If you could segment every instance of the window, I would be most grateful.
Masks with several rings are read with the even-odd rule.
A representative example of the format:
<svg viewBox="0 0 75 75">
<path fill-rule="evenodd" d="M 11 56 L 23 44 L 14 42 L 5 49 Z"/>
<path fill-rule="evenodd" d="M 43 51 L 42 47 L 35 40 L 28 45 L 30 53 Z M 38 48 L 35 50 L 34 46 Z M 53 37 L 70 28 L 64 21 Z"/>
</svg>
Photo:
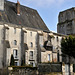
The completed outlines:
<svg viewBox="0 0 75 75">
<path fill-rule="evenodd" d="M 33 47 L 33 43 L 31 41 L 30 46 Z"/>
<path fill-rule="evenodd" d="M 14 34 L 16 34 L 16 28 L 14 28 Z"/>
<path fill-rule="evenodd" d="M 57 35 L 57 39 L 56 37 L 58 43 L 59 40 Z"/>
<path fill-rule="evenodd" d="M 14 41 L 14 45 L 17 45 L 17 41 L 15 39 Z"/>
<path fill-rule="evenodd" d="M 33 59 L 33 51 L 30 51 L 30 59 Z"/>
<path fill-rule="evenodd" d="M 32 32 L 30 32 L 30 36 L 32 36 Z"/>
<path fill-rule="evenodd" d="M 48 61 L 50 61 L 50 54 L 48 54 Z"/>
<path fill-rule="evenodd" d="M 69 65 L 67 64 L 65 64 L 65 72 L 69 72 Z"/>
<path fill-rule="evenodd" d="M 13 52 L 13 54 L 14 58 L 18 58 L 18 50 L 14 49 Z"/>
</svg>

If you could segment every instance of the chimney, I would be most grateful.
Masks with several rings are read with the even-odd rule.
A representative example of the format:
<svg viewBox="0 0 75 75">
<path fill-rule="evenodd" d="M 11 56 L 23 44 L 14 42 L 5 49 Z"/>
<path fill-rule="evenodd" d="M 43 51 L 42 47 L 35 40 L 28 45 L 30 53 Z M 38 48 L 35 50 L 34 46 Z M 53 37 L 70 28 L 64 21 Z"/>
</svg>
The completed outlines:
<svg viewBox="0 0 75 75">
<path fill-rule="evenodd" d="M 20 4 L 18 0 L 17 1 L 16 7 L 17 11 L 17 15 L 20 15 Z"/>
</svg>

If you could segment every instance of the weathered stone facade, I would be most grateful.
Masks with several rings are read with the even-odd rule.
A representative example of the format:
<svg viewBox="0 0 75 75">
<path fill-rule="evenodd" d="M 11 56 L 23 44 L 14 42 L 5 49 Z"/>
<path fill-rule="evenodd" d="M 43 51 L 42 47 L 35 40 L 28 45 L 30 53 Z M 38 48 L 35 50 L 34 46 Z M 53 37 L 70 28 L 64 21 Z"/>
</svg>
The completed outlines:
<svg viewBox="0 0 75 75">
<path fill-rule="evenodd" d="M 20 5 L 20 3 L 19 2 L 15 3 L 17 4 L 7 1 L 5 3 L 4 1 L 5 9 L 4 11 L 0 11 L 0 40 L 1 41 L 0 44 L 0 68 L 8 66 L 10 66 L 11 55 L 15 56 L 14 57 L 15 62 L 15 66 L 27 65 L 31 65 L 35 67 L 36 65 L 37 67 L 38 63 L 42 63 L 55 62 L 62 62 L 60 43 L 61 43 L 62 37 L 66 37 L 63 35 L 51 32 L 49 30 L 39 15 L 36 10 Z"/>
<path fill-rule="evenodd" d="M 57 30 L 58 33 L 65 34 L 66 35 L 75 34 L 75 8 L 71 8 L 71 9 L 66 10 L 59 13 L 58 21 Z"/>
</svg>

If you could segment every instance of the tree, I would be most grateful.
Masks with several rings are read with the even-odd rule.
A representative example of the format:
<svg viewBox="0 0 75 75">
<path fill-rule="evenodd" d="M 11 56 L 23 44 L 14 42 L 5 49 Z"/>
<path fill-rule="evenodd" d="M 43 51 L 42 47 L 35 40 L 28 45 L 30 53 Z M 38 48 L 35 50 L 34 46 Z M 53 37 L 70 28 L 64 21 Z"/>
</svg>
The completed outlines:
<svg viewBox="0 0 75 75">
<path fill-rule="evenodd" d="M 75 37 L 74 36 L 71 36 L 67 37 L 61 41 L 61 50 L 63 55 L 68 56 L 69 62 L 68 61 L 69 67 L 69 75 L 70 75 L 70 57 L 71 57 L 75 58 Z"/>
<path fill-rule="evenodd" d="M 70 36 L 62 40 L 61 45 L 61 49 L 62 53 L 75 58 L 75 37 L 74 36 Z"/>
<path fill-rule="evenodd" d="M 10 66 L 14 66 L 14 59 L 13 55 L 11 55 Z"/>
</svg>

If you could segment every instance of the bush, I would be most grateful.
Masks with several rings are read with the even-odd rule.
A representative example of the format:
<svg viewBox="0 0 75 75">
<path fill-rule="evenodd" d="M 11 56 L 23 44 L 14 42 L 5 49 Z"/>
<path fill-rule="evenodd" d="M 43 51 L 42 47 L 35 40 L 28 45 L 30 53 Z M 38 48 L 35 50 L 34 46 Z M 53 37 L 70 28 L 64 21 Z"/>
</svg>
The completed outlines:
<svg viewBox="0 0 75 75">
<path fill-rule="evenodd" d="M 11 57 L 10 66 L 14 66 L 14 58 L 12 54 Z"/>
</svg>

